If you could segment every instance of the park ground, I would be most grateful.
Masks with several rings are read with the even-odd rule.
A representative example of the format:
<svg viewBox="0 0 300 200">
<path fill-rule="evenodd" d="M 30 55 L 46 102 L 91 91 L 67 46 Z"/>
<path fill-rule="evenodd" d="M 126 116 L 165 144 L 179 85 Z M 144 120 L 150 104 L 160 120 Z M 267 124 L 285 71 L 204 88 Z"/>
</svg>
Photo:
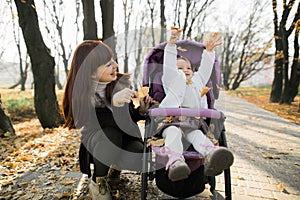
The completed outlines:
<svg viewBox="0 0 300 200">
<path fill-rule="evenodd" d="M 0 199 L 69 199 L 82 196 L 85 192 L 75 191 L 78 186 L 77 179 L 79 171 L 78 160 L 78 150 L 80 139 L 79 133 L 75 131 L 70 131 L 61 127 L 53 129 L 42 129 L 34 113 L 34 109 L 18 109 L 18 111 L 9 113 L 14 125 L 16 132 L 16 137 L 5 137 L 0 140 L 1 145 L 0 160 L 1 160 L 0 169 L 1 176 L 0 181 Z M 280 105 L 277 103 L 269 103 L 269 96 L 270 92 L 268 88 L 241 88 L 231 93 L 256 105 L 266 110 L 268 110 L 296 124 L 300 124 L 300 114 L 298 111 L 298 105 L 300 101 L 299 95 L 293 105 Z M 128 192 L 126 198 L 133 194 L 132 199 L 135 199 L 135 195 L 140 189 L 138 185 L 126 185 L 126 181 L 122 187 Z M 7 95 L 11 97 L 20 95 L 21 92 L 14 90 L 0 90 L 3 100 L 5 100 Z M 123 199 L 121 194 L 117 192 L 115 195 L 116 199 Z M 61 90 L 58 93 L 58 100 L 61 101 Z M 33 91 L 28 91 L 29 95 L 33 95 Z M 85 183 L 86 179 L 81 181 Z M 123 174 L 124 178 L 127 174 Z"/>
</svg>

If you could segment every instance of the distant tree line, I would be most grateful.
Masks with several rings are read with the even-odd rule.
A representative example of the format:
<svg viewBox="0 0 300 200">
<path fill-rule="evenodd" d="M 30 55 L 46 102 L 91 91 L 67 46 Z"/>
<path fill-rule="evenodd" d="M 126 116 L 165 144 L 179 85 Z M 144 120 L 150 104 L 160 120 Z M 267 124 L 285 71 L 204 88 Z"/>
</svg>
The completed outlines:
<svg viewBox="0 0 300 200">
<path fill-rule="evenodd" d="M 166 40 L 168 26 L 172 25 L 183 28 L 183 34 L 182 39 L 190 39 L 204 42 L 204 33 L 212 31 L 205 26 L 205 20 L 213 9 L 214 0 L 197 1 L 193 0 L 178 0 L 174 1 L 168 0 L 149 0 L 145 1 L 139 0 L 123 0 L 117 2 L 113 0 L 101 0 L 97 1 L 91 0 L 74 0 L 76 5 L 75 25 L 77 30 L 74 34 L 78 35 L 79 30 L 83 29 L 83 38 L 77 40 L 94 40 L 101 39 L 110 45 L 115 52 L 117 58 L 124 63 L 124 72 L 129 72 L 135 65 L 133 76 L 136 89 L 141 78 L 141 66 L 143 62 L 143 47 L 150 47 Z M 226 90 L 236 90 L 242 82 L 250 78 L 259 71 L 264 69 L 264 63 L 269 62 L 272 55 L 269 50 L 273 40 L 275 45 L 274 79 L 270 96 L 271 102 L 291 103 L 298 93 L 300 76 L 299 63 L 299 4 L 294 0 L 287 2 L 283 0 L 283 12 L 280 19 L 277 7 L 277 0 L 272 0 L 273 12 L 274 38 L 261 38 L 261 30 L 268 30 L 269 26 L 262 23 L 260 14 L 265 10 L 266 4 L 258 0 L 250 3 L 251 9 L 247 16 L 243 16 L 243 24 L 239 30 L 228 31 L 233 21 L 217 26 L 224 36 L 224 44 L 218 55 L 222 69 L 223 85 Z M 48 33 L 47 37 L 51 37 L 57 53 L 53 56 L 53 51 L 47 47 L 42 36 L 39 18 L 34 0 L 14 0 L 17 12 L 13 19 L 17 17 L 25 43 L 27 52 L 25 54 L 29 57 L 34 80 L 34 103 L 37 116 L 43 128 L 51 128 L 61 126 L 63 120 L 56 96 L 55 87 L 62 88 L 63 84 L 59 83 L 59 76 L 58 63 L 61 58 L 66 76 L 68 73 L 68 64 L 71 53 L 71 45 L 67 46 L 63 38 L 66 13 L 63 12 L 64 1 L 43 1 L 44 10 L 43 14 L 50 13 L 51 20 L 45 20 L 45 28 Z M 25 90 L 26 73 L 30 62 L 25 61 L 23 65 L 19 34 L 14 23 L 14 36 L 20 59 L 20 79 L 21 89 Z M 123 12 L 118 14 L 124 20 L 122 31 L 115 29 L 114 23 L 120 19 L 115 19 L 115 2 L 121 5 Z M 293 58 L 289 60 L 289 37 L 294 37 L 293 43 L 294 53 Z M 134 5 L 145 5 L 144 9 L 136 11 Z M 96 15 L 101 15 L 101 25 L 97 24 Z M 95 13 L 95 6 L 99 6 L 101 13 Z M 287 27 L 288 18 L 292 18 L 291 26 Z M 8 1 L 11 11 L 13 14 L 12 2 Z M 51 23 L 55 26 L 54 31 L 50 29 Z M 79 21 L 81 14 L 83 18 L 82 25 Z M 166 15 L 171 10 L 172 16 Z M 291 12 L 296 6 L 296 12 Z M 99 37 L 99 30 L 103 31 Z M 218 21 L 216 18 L 216 26 Z"/>
</svg>

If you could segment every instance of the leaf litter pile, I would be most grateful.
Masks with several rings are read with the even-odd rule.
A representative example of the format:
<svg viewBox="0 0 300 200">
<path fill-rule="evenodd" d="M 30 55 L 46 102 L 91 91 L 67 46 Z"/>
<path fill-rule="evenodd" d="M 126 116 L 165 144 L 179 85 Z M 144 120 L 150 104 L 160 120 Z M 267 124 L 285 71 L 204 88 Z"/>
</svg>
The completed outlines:
<svg viewBox="0 0 300 200">
<path fill-rule="evenodd" d="M 1 175 L 0 180 L 0 200 L 12 200 L 16 199 L 20 200 L 35 199 L 90 199 L 88 195 L 88 178 L 79 171 L 78 151 L 80 142 L 80 133 L 74 130 L 70 131 L 64 128 L 42 129 L 37 118 L 32 120 L 13 125 L 16 131 L 16 136 L 6 137 L 0 139 L 1 147 L 0 154 L 1 158 L 0 171 Z M 113 194 L 114 199 L 136 199 L 140 196 L 141 186 L 140 175 L 134 172 L 128 171 L 122 171 L 121 176 L 121 181 L 118 185 L 114 185 Z M 149 185 L 148 190 L 153 194 L 157 193 L 157 189 Z"/>
<path fill-rule="evenodd" d="M 16 135 L 15 137 L 9 137 L 1 138 L 1 166 L 0 170 L 1 174 L 0 183 L 1 191 L 0 195 L 1 199 L 48 199 L 46 198 L 53 199 L 53 197 L 59 198 L 72 196 L 73 187 L 65 191 L 60 191 L 59 186 L 64 186 L 71 185 L 77 182 L 75 174 L 73 174 L 73 178 L 71 172 L 75 172 L 79 173 L 77 152 L 79 145 L 79 133 L 74 131 L 71 132 L 66 129 L 61 128 L 49 129 L 42 129 L 38 120 L 34 119 L 33 120 L 15 125 Z"/>
</svg>

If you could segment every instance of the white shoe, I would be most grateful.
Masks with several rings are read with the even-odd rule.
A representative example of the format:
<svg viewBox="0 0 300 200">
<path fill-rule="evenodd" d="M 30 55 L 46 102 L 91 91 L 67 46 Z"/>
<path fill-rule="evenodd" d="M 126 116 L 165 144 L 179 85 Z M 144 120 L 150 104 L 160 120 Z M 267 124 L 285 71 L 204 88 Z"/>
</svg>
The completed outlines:
<svg viewBox="0 0 300 200">
<path fill-rule="evenodd" d="M 92 199 L 93 200 L 110 200 L 112 199 L 110 191 L 110 187 L 105 177 L 97 177 L 96 180 L 97 183 L 95 183 L 92 179 L 89 185 L 89 194 Z"/>
<path fill-rule="evenodd" d="M 177 181 L 182 180 L 188 178 L 188 176 L 191 172 L 190 168 L 188 166 L 184 160 L 178 159 L 180 160 L 177 160 L 173 163 L 170 165 L 168 175 L 169 179 L 173 181 Z"/>
<path fill-rule="evenodd" d="M 216 176 L 222 173 L 224 171 L 223 170 L 227 169 L 233 164 L 234 158 L 234 157 L 231 151 L 224 147 L 219 147 L 218 149 L 214 150 L 208 154 L 205 158 L 204 167 L 204 175 L 209 176 Z"/>
</svg>

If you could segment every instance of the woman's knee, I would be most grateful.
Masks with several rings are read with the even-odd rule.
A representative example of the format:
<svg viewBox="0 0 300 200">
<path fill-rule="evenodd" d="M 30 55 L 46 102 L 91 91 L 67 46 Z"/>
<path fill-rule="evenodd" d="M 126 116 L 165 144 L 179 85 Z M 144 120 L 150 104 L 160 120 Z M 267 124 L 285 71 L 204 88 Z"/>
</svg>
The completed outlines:
<svg viewBox="0 0 300 200">
<path fill-rule="evenodd" d="M 141 141 L 135 140 L 133 141 L 129 141 L 124 147 L 125 150 L 136 153 L 142 153 L 143 151 L 143 143 Z"/>
</svg>

